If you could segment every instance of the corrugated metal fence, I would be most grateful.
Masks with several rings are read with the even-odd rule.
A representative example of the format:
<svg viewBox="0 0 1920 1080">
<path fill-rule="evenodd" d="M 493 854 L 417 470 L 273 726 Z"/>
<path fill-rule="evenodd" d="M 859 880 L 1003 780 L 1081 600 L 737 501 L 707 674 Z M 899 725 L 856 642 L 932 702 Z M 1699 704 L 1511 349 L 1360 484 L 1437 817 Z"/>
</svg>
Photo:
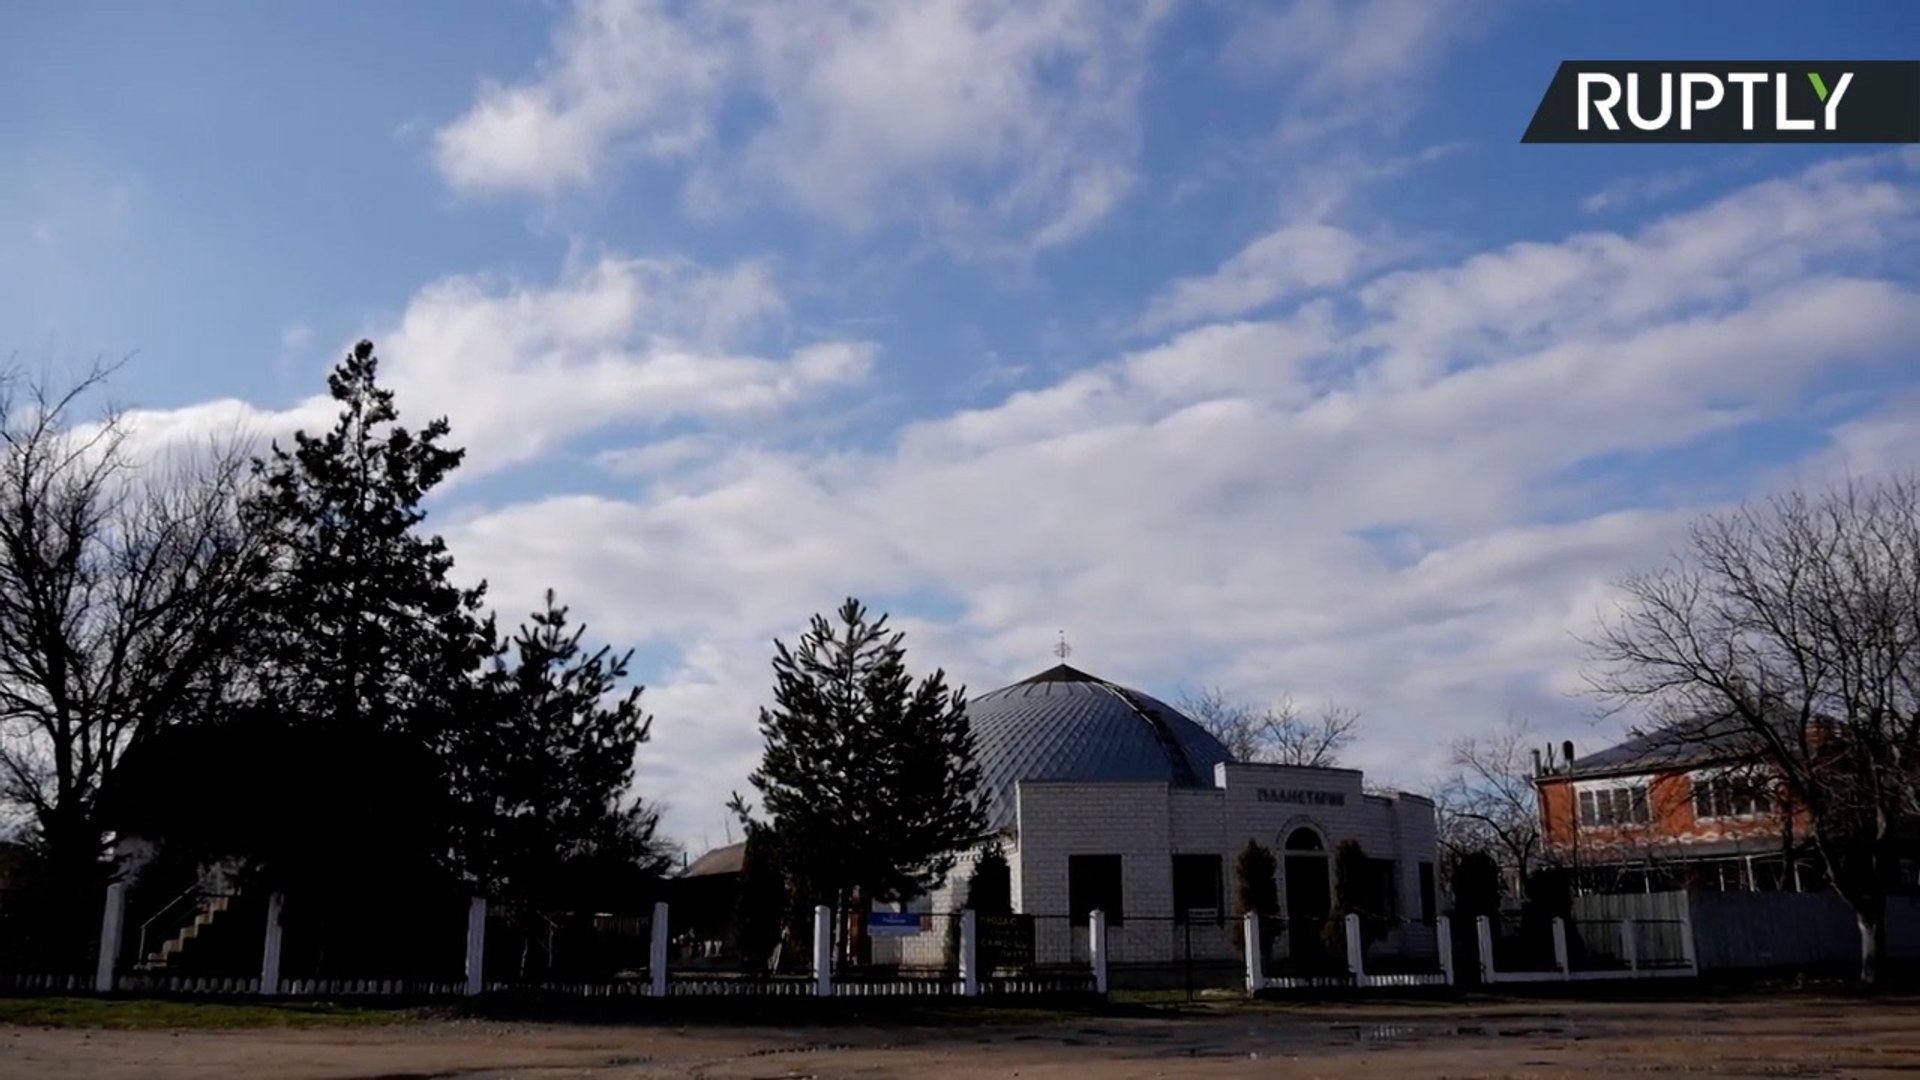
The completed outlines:
<svg viewBox="0 0 1920 1080">
<path fill-rule="evenodd" d="M 1831 893 L 1678 891 L 1642 894 L 1591 895 L 1574 898 L 1574 914 L 1577 922 L 1627 919 L 1691 921 L 1698 965 L 1702 972 L 1858 966 L 1860 954 L 1859 932 L 1852 912 L 1840 897 Z M 1885 958 L 1896 961 L 1920 960 L 1920 898 L 1895 898 L 1888 901 Z"/>
</svg>

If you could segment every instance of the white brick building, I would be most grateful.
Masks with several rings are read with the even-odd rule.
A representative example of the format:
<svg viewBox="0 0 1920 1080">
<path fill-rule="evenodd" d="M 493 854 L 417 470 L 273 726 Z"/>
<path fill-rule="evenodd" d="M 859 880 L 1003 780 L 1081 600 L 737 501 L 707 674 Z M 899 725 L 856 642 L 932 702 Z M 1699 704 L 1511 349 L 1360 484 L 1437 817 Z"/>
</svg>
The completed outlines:
<svg viewBox="0 0 1920 1080">
<path fill-rule="evenodd" d="M 1035 916 L 1038 953 L 1085 955 L 1085 915 L 1095 907 L 1107 913 L 1112 962 L 1165 963 L 1185 953 L 1225 961 L 1238 956 L 1236 859 L 1250 839 L 1270 847 L 1279 863 L 1279 892 L 1291 933 L 1318 934 L 1331 907 L 1331 853 L 1343 840 L 1358 840 L 1388 901 L 1394 929 L 1370 951 L 1370 957 L 1434 955 L 1436 829 L 1432 802 L 1416 795 L 1367 795 L 1359 771 L 1233 763 L 1222 745 L 1176 709 L 1145 695 L 1062 665 L 968 703 L 995 826 L 1011 866 L 1016 911 Z M 970 858 L 926 904 L 935 911 L 962 907 Z M 1283 936 L 1275 951 L 1283 956 L 1305 944 Z"/>
</svg>

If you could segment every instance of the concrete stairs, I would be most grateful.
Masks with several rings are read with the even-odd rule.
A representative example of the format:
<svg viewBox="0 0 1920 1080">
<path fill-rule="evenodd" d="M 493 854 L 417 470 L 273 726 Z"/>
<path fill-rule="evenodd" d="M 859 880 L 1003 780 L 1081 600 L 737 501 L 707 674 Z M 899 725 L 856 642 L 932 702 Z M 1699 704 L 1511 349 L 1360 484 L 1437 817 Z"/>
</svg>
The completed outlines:
<svg viewBox="0 0 1920 1080">
<path fill-rule="evenodd" d="M 233 898 L 223 895 L 205 897 L 193 916 L 171 937 L 160 943 L 158 948 L 148 953 L 136 966 L 141 970 L 165 970 L 230 908 Z"/>
</svg>

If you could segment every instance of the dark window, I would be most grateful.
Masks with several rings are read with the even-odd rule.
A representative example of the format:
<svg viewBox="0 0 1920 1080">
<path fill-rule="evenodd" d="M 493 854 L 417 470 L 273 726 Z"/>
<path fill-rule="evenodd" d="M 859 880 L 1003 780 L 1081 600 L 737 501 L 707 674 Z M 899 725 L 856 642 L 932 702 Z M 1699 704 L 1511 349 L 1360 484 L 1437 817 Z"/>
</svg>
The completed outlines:
<svg viewBox="0 0 1920 1080">
<path fill-rule="evenodd" d="M 1696 820 L 1768 814 L 1772 812 L 1772 800 L 1765 781 L 1755 777 L 1720 775 L 1696 778 L 1693 783 L 1692 796 Z"/>
<path fill-rule="evenodd" d="M 1373 913 L 1391 918 L 1399 915 L 1397 865 L 1394 860 L 1370 858 L 1366 860 L 1368 880 L 1364 887 L 1363 902 Z"/>
<path fill-rule="evenodd" d="M 1110 926 L 1124 921 L 1122 856 L 1116 855 L 1071 855 L 1068 859 L 1070 915 L 1078 922 L 1084 922 L 1093 910 L 1103 910 Z"/>
<path fill-rule="evenodd" d="M 1578 795 L 1580 824 L 1584 827 L 1608 827 L 1633 824 L 1650 824 L 1649 788 L 1644 784 L 1633 785 L 1582 791 Z"/>
<path fill-rule="evenodd" d="M 1436 921 L 1436 884 L 1434 863 L 1421 861 L 1418 866 L 1421 912 L 1421 920 L 1423 924 L 1434 925 Z"/>
<path fill-rule="evenodd" d="M 1294 830 L 1286 840 L 1285 849 L 1289 851 L 1301 851 L 1318 852 L 1324 850 L 1324 845 L 1318 833 L 1313 829 L 1302 827 Z"/>
<path fill-rule="evenodd" d="M 1176 921 L 1186 921 L 1219 923 L 1223 920 L 1222 903 L 1223 860 L 1218 854 L 1174 854 L 1173 859 L 1173 890 Z"/>
</svg>

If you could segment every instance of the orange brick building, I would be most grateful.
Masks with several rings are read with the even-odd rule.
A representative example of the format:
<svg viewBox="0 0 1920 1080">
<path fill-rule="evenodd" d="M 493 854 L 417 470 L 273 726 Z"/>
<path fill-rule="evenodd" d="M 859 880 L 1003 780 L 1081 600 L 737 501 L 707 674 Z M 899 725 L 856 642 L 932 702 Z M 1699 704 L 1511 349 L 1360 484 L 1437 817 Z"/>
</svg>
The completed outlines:
<svg viewBox="0 0 1920 1080">
<path fill-rule="evenodd" d="M 1556 761 L 1536 759 L 1535 778 L 1544 847 L 1552 859 L 1573 869 L 1583 889 L 1602 892 L 1655 891 L 1673 888 L 1776 891 L 1817 889 L 1819 878 L 1814 862 L 1796 843 L 1806 835 L 1804 817 L 1787 804 L 1736 728 L 1702 721 L 1640 736 L 1583 757 L 1573 757 L 1571 742 Z"/>
</svg>

